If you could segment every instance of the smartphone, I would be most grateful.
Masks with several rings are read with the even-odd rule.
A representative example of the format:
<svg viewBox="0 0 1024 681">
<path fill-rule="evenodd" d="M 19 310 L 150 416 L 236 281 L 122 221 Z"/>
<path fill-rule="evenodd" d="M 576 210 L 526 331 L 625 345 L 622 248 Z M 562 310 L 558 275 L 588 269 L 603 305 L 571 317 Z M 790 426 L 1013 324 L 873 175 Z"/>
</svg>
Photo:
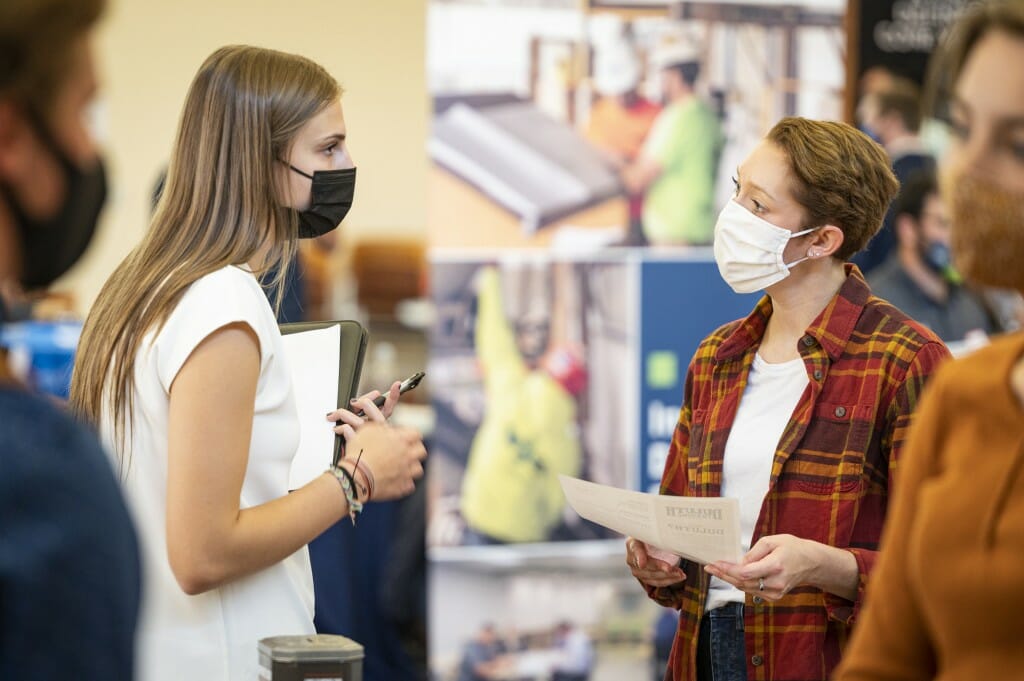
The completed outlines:
<svg viewBox="0 0 1024 681">
<path fill-rule="evenodd" d="M 402 381 L 399 389 L 401 395 L 417 387 L 425 376 L 425 372 L 420 371 Z M 387 389 L 381 391 L 381 395 L 374 399 L 373 404 L 379 408 L 385 404 L 387 393 Z M 359 416 L 364 416 L 365 412 L 360 409 L 356 414 Z"/>
<path fill-rule="evenodd" d="M 420 371 L 414 374 L 400 383 L 400 394 L 407 392 L 417 387 L 425 376 L 425 372 Z M 340 457 L 344 456 L 344 439 L 340 434 L 336 434 L 336 442 L 341 443 L 336 446 L 332 465 L 337 466 Z M 384 405 L 386 398 L 387 390 L 384 390 L 373 402 L 378 408 Z M 365 412 L 360 408 L 355 414 L 361 417 L 365 416 Z M 337 421 L 336 424 L 341 425 L 343 421 Z"/>
</svg>

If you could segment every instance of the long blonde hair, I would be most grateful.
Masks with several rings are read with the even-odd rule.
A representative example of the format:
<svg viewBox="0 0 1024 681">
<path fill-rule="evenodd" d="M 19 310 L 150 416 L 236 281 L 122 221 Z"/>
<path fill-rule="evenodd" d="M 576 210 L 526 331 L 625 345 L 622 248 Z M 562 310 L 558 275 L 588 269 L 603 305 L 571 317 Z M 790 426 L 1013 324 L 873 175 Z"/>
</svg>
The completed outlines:
<svg viewBox="0 0 1024 681">
<path fill-rule="evenodd" d="M 72 409 L 86 421 L 98 425 L 105 407 L 113 418 L 114 442 L 122 473 L 127 470 L 125 439 L 131 428 L 135 360 L 143 339 L 150 330 L 159 331 L 189 286 L 201 277 L 230 265 L 244 265 L 269 244 L 269 252 L 258 275 L 277 269 L 273 282 L 280 304 L 282 282 L 296 249 L 297 221 L 294 212 L 281 208 L 277 200 L 287 192 L 278 164 L 286 158 L 296 134 L 305 123 L 341 96 L 341 87 L 322 67 L 303 57 L 250 46 L 228 46 L 215 51 L 203 64 L 189 88 L 170 160 L 165 187 L 145 237 L 109 277 L 88 316 L 79 345 L 70 396 Z"/>
</svg>

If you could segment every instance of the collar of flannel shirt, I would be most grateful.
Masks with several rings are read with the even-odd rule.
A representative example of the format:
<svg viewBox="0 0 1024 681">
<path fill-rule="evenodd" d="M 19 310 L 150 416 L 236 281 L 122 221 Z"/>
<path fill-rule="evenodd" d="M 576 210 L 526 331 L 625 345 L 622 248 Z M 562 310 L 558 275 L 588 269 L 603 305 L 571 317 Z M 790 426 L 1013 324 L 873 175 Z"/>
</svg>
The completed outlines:
<svg viewBox="0 0 1024 681">
<path fill-rule="evenodd" d="M 869 287 L 857 266 L 851 263 L 845 263 L 847 278 L 836 295 L 806 330 L 805 336 L 815 339 L 834 362 L 840 357 L 871 294 Z M 747 318 L 743 320 L 720 346 L 716 354 L 716 361 L 723 361 L 743 354 L 751 347 L 760 343 L 772 312 L 771 299 L 765 294 Z"/>
</svg>

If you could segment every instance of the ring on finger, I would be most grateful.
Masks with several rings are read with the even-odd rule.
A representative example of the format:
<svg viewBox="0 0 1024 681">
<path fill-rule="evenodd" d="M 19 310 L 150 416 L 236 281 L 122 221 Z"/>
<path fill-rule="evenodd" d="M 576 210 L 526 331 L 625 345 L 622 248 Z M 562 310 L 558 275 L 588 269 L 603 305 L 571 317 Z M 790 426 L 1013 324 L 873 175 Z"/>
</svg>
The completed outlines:
<svg viewBox="0 0 1024 681">
<path fill-rule="evenodd" d="M 764 591 L 765 587 L 764 577 L 762 577 L 758 579 L 758 590 L 760 591 Z"/>
</svg>

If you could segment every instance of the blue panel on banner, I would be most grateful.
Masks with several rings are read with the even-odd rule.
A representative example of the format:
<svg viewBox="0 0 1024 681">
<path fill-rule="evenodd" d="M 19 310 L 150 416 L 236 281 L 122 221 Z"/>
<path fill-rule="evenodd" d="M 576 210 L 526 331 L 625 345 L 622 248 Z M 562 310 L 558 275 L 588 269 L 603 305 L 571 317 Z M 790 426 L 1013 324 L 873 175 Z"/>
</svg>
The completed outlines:
<svg viewBox="0 0 1024 681">
<path fill-rule="evenodd" d="M 713 260 L 658 260 L 644 261 L 641 274 L 640 401 L 640 490 L 657 491 L 666 455 L 678 417 L 688 365 L 700 341 L 721 324 L 748 315 L 761 295 L 737 295 L 723 282 Z"/>
</svg>

